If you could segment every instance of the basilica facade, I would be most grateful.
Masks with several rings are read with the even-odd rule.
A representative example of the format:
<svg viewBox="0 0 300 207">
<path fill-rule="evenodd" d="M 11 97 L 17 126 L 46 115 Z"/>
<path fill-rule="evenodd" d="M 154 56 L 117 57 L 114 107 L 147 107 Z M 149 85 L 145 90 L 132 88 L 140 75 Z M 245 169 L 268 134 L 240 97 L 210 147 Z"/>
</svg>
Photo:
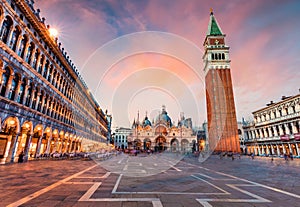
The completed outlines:
<svg viewBox="0 0 300 207">
<path fill-rule="evenodd" d="M 172 121 L 167 112 L 165 106 L 163 106 L 161 111 L 157 117 L 154 120 L 150 121 L 146 114 L 142 122 L 139 121 L 139 117 L 133 121 L 131 134 L 128 137 L 128 149 L 147 150 L 158 151 L 181 152 L 191 152 L 197 150 L 197 137 L 196 132 L 193 131 L 191 118 L 186 119 L 182 113 L 177 125 Z"/>
<path fill-rule="evenodd" d="M 50 26 L 45 24 L 45 18 L 40 18 L 39 9 L 34 9 L 34 0 L 1 0 L 0 5 L 0 159 L 0 163 L 16 162 L 21 152 L 25 160 L 37 157 L 43 154 L 76 152 L 81 151 L 90 151 L 106 143 L 109 131 L 109 121 L 97 102 L 89 91 L 84 81 L 57 37 L 51 35 Z"/>
</svg>

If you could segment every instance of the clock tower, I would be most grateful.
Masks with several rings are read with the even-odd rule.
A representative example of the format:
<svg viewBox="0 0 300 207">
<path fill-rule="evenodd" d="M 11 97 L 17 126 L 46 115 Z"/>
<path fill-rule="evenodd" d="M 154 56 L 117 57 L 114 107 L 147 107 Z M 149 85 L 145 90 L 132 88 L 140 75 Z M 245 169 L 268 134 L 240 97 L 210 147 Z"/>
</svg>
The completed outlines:
<svg viewBox="0 0 300 207">
<path fill-rule="evenodd" d="M 220 28 L 212 10 L 211 10 L 209 23 L 204 45 L 204 53 L 203 57 L 205 77 L 207 113 L 208 125 L 208 132 L 209 148 L 211 151 L 232 152 L 240 152 L 240 148 L 236 115 L 230 68 L 229 48 L 225 43 L 225 35 Z"/>
</svg>

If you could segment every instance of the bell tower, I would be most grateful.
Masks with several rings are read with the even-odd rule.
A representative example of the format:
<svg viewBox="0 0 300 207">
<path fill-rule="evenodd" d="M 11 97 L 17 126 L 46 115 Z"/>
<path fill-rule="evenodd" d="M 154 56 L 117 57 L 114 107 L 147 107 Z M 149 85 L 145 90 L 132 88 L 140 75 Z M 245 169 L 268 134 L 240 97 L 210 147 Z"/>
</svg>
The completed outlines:
<svg viewBox="0 0 300 207">
<path fill-rule="evenodd" d="M 229 151 L 236 152 L 240 152 L 237 122 L 233 91 L 230 68 L 229 48 L 225 43 L 225 35 L 220 28 L 212 10 L 211 9 L 209 23 L 204 44 L 204 53 L 203 57 L 205 77 L 206 93 L 207 116 L 208 122 L 208 131 L 209 149 L 213 151 L 220 151 L 224 152 Z"/>
</svg>

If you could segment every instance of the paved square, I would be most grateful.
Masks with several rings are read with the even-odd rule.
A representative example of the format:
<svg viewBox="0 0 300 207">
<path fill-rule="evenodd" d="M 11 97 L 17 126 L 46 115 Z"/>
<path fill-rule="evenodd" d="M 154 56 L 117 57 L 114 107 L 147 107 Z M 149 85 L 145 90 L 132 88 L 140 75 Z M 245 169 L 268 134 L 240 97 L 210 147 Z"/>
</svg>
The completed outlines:
<svg viewBox="0 0 300 207">
<path fill-rule="evenodd" d="M 300 187 L 298 178 L 299 170 L 299 160 L 288 163 L 276 158 L 273 162 L 266 158 L 252 160 L 246 157 L 232 161 L 228 159 L 221 159 L 213 156 L 203 163 L 199 163 L 196 158 L 185 158 L 181 160 L 174 166 L 169 164 L 172 160 L 163 158 L 159 155 L 152 155 L 148 159 L 153 161 L 145 164 L 146 159 L 142 157 L 130 157 L 126 155 L 113 157 L 113 162 L 119 164 L 125 174 L 130 170 L 133 174 L 147 174 L 147 170 L 153 171 L 154 166 L 169 165 L 167 170 L 157 174 L 148 176 L 129 176 L 108 171 L 103 167 L 101 162 L 73 160 L 49 161 L 36 161 L 15 165 L 1 166 L 1 174 L 2 180 L 1 189 L 1 206 L 111 206 L 151 206 L 155 207 L 198 206 L 286 206 L 296 206 L 300 201 L 299 191 Z M 10 180 L 2 178 L 6 171 Z"/>
</svg>

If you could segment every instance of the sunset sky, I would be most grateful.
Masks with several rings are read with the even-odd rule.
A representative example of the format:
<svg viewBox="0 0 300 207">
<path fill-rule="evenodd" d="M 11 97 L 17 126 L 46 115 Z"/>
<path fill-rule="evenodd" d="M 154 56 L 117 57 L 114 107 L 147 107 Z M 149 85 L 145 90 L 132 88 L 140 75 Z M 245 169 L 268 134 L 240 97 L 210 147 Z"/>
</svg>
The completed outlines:
<svg viewBox="0 0 300 207">
<path fill-rule="evenodd" d="M 40 8 L 42 16 L 46 18 L 46 24 L 58 29 L 59 33 L 58 39 L 66 50 L 103 110 L 113 114 L 113 127 L 130 127 L 139 110 L 141 122 L 147 112 L 151 120 L 156 117 L 162 105 L 166 105 L 167 110 L 172 120 L 177 124 L 180 112 L 184 112 L 185 117 L 192 117 L 194 125 L 200 125 L 206 120 L 205 91 L 202 56 L 204 41 L 208 25 L 210 7 L 214 9 L 214 14 L 222 30 L 226 35 L 226 43 L 230 48 L 231 70 L 238 121 L 243 117 L 247 120 L 252 118 L 251 112 L 263 107 L 272 100 L 276 102 L 284 95 L 289 96 L 299 93 L 300 66 L 300 0 L 228 0 L 224 1 L 194 0 L 55 0 L 48 1 L 41 0 L 35 0 L 35 9 Z"/>
</svg>

